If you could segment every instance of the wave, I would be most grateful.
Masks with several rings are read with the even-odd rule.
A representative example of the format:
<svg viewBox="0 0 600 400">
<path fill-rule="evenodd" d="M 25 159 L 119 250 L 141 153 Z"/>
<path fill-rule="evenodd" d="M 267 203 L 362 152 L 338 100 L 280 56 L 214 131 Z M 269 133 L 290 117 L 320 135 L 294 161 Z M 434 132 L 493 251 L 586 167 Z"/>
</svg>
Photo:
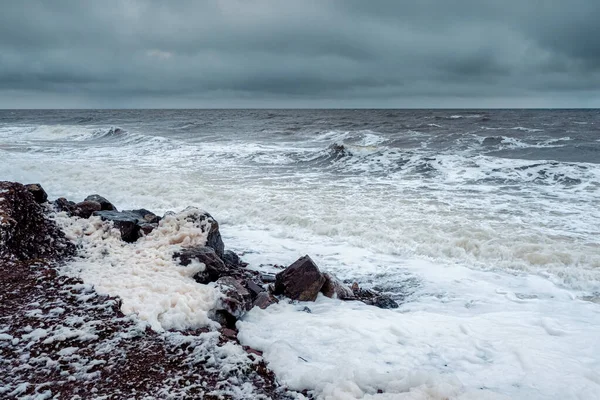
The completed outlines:
<svg viewBox="0 0 600 400">
<path fill-rule="evenodd" d="M 462 119 L 469 119 L 482 118 L 486 118 L 487 121 L 490 118 L 483 114 L 451 114 L 453 115 L 440 116 L 438 115 L 433 118 L 438 119 L 455 120 Z"/>
<path fill-rule="evenodd" d="M 520 126 L 516 126 L 516 127 L 509 128 L 512 130 L 528 132 L 543 132 L 543 129 L 531 128 L 524 127 Z"/>
</svg>

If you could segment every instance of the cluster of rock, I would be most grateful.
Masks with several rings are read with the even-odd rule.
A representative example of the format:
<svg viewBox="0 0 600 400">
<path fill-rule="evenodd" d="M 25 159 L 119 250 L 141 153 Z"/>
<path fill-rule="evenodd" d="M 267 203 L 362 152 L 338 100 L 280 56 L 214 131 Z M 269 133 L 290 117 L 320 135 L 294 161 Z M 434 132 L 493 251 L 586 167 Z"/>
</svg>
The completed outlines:
<svg viewBox="0 0 600 400">
<path fill-rule="evenodd" d="M 120 312 L 120 299 L 99 294 L 79 279 L 61 275 L 56 268 L 61 261 L 75 255 L 76 247 L 46 214 L 50 207 L 45 193 L 39 185 L 24 185 L 12 182 L 0 182 L 0 340 L 0 398 L 192 398 L 215 399 L 229 398 L 222 393 L 235 393 L 242 388 L 247 398 L 288 399 L 297 397 L 278 383 L 257 350 L 242 346 L 246 354 L 238 354 L 235 364 L 220 356 L 229 350 L 219 350 L 225 341 L 239 345 L 235 333 L 227 336 L 224 328 L 219 336 L 202 329 L 167 334 L 140 328 L 135 321 Z"/>
<path fill-rule="evenodd" d="M 57 261 L 75 253 L 75 247 L 72 242 L 66 239 L 63 233 L 57 226 L 47 219 L 42 210 L 37 203 L 46 201 L 47 197 L 41 186 L 37 185 L 26 186 L 12 182 L 0 182 L 0 262 L 18 262 Z"/>
<path fill-rule="evenodd" d="M 388 296 L 371 290 L 361 289 L 356 282 L 350 287 L 328 273 L 323 273 L 308 255 L 302 257 L 275 275 L 261 273 L 247 268 L 245 263 L 231 250 L 226 250 L 220 234 L 218 222 L 208 213 L 198 213 L 187 217 L 195 226 L 208 229 L 206 245 L 202 246 L 184 248 L 173 255 L 174 259 L 181 265 L 186 266 L 196 261 L 206 265 L 204 269 L 194 275 L 194 279 L 201 284 L 214 283 L 224 295 L 214 317 L 221 324 L 233 329 L 236 321 L 253 307 L 266 308 L 285 297 L 293 301 L 315 301 L 319 293 L 331 298 L 343 300 L 356 300 L 382 308 L 395 308 L 399 305 Z M 97 216 L 106 221 L 111 221 L 120 231 L 122 239 L 127 242 L 134 242 L 157 227 L 162 218 L 145 209 L 119 211 L 112 203 L 102 196 L 96 194 L 86 197 L 83 202 L 76 203 L 61 197 L 52 203 L 56 211 L 63 211 L 71 216 L 83 218 Z M 46 202 L 48 198 L 42 187 L 38 184 L 26 186 L 38 202 Z"/>
</svg>

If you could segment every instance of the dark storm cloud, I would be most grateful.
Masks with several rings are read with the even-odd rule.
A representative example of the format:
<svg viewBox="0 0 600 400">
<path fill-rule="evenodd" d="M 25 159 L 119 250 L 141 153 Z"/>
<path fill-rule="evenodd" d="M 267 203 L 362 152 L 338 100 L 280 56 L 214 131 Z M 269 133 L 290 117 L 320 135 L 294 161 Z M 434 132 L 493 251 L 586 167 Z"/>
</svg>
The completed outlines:
<svg viewBox="0 0 600 400">
<path fill-rule="evenodd" d="M 597 0 L 545 1 L 428 0 L 414 1 L 311 0 L 299 1 L 270 0 L 144 1 L 26 1 L 3 1 L 0 17 L 0 107 L 82 107 L 283 106 L 449 107 L 478 106 L 600 106 L 600 4 Z"/>
</svg>

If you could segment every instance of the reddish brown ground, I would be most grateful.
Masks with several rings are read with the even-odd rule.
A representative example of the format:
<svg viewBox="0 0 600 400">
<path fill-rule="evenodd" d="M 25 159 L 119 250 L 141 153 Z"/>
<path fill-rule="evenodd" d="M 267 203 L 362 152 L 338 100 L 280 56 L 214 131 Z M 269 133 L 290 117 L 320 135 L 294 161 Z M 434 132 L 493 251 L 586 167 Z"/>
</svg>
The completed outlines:
<svg viewBox="0 0 600 400">
<path fill-rule="evenodd" d="M 0 262 L 0 399 L 45 394 L 51 397 L 70 399 L 107 398 L 287 398 L 285 390 L 278 388 L 273 375 L 253 351 L 248 349 L 245 361 L 223 368 L 210 352 L 211 345 L 216 349 L 235 340 L 230 332 L 195 332 L 159 334 L 148 329 L 143 330 L 131 319 L 120 314 L 118 299 L 99 295 L 76 279 L 59 276 L 54 268 L 33 262 Z"/>
</svg>

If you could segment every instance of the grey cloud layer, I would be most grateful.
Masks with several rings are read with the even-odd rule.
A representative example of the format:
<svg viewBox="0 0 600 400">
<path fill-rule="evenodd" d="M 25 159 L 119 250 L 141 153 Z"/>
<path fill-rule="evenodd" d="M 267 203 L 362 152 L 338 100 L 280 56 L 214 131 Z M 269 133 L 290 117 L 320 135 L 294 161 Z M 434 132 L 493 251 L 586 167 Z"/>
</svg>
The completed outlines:
<svg viewBox="0 0 600 400">
<path fill-rule="evenodd" d="M 501 101 L 528 98 L 536 105 L 600 106 L 600 4 L 597 0 L 547 1 L 426 0 L 414 1 L 309 0 L 301 1 L 270 0 L 155 1 L 23 1 L 3 1 L 0 17 L 0 107 L 21 104 L 68 106 L 75 104 L 94 106 L 299 106 L 436 106 L 493 105 L 510 106 Z"/>
</svg>

